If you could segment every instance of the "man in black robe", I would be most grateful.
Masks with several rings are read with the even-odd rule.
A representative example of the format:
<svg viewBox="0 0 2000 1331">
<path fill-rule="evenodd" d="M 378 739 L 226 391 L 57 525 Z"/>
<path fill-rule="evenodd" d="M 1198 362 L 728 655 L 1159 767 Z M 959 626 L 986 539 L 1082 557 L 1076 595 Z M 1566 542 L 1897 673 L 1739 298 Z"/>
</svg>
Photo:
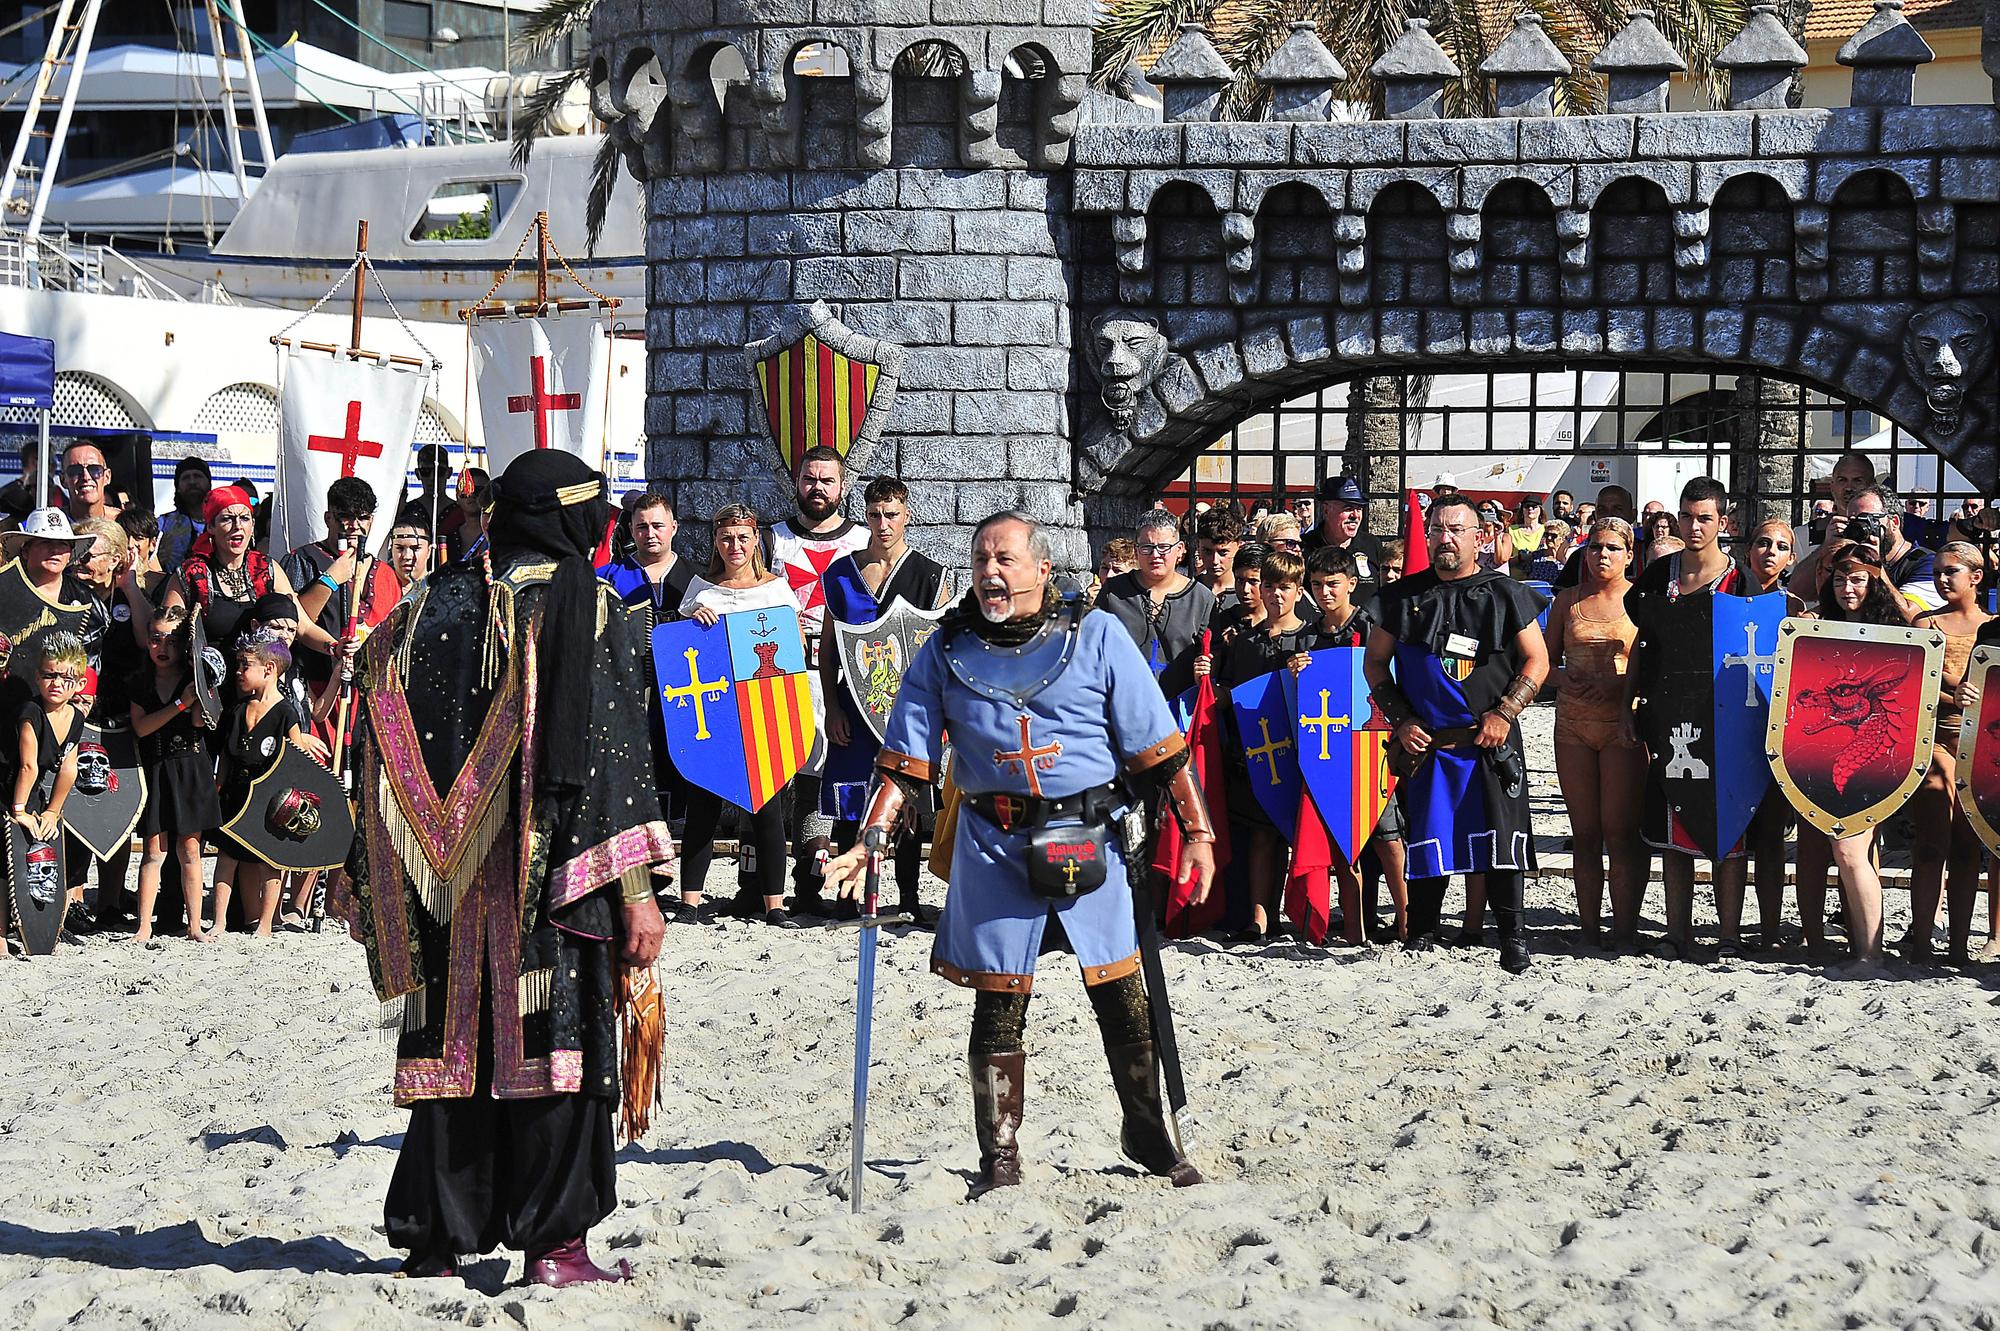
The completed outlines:
<svg viewBox="0 0 2000 1331">
<path fill-rule="evenodd" d="M 1409 947 L 1432 946 L 1450 875 L 1482 875 L 1499 929 L 1501 965 L 1514 974 L 1530 966 L 1523 912 L 1524 875 L 1535 868 L 1524 753 L 1517 718 L 1535 698 L 1548 672 L 1548 652 L 1537 622 L 1541 601 L 1530 589 L 1499 573 L 1480 570 L 1477 563 L 1478 514 L 1469 501 L 1456 496 L 1435 500 L 1427 517 L 1432 569 L 1392 583 L 1380 595 L 1380 620 L 1368 642 L 1363 667 L 1375 701 L 1395 730 L 1392 759 L 1405 770 L 1401 787 L 1408 815 Z"/>
<path fill-rule="evenodd" d="M 589 557 L 608 521 L 602 477 L 570 453 L 542 449 L 517 458 L 499 480 L 491 530 L 492 580 L 480 562 L 450 565 L 429 576 L 368 641 L 358 671 L 365 704 L 356 738 L 357 839 L 347 865 L 355 897 L 348 913 L 397 1036 L 395 1102 L 413 1109 L 386 1203 L 386 1232 L 410 1275 L 450 1275 L 461 1256 L 503 1246 L 525 1251 L 529 1280 L 550 1285 L 626 1278 L 591 1263 L 583 1238 L 615 1205 L 613 1111 L 621 1084 L 615 1024 L 616 965 L 651 966 L 664 929 L 649 883 L 652 867 L 673 857 L 656 801 L 632 797 L 651 788 L 645 673 L 636 624 L 613 592 L 596 580 Z"/>
</svg>

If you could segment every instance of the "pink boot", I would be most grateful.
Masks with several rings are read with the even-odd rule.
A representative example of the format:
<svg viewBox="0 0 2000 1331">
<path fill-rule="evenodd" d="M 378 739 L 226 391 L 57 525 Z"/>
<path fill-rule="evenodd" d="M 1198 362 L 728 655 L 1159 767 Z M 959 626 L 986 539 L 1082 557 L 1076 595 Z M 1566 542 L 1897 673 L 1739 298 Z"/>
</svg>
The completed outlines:
<svg viewBox="0 0 2000 1331">
<path fill-rule="evenodd" d="M 615 1270 L 607 1270 L 596 1265 L 589 1256 L 584 1238 L 580 1237 L 540 1253 L 527 1254 L 526 1273 L 529 1282 L 558 1289 L 575 1284 L 605 1282 L 623 1282 L 632 1278 L 629 1262 L 620 1259 Z"/>
</svg>

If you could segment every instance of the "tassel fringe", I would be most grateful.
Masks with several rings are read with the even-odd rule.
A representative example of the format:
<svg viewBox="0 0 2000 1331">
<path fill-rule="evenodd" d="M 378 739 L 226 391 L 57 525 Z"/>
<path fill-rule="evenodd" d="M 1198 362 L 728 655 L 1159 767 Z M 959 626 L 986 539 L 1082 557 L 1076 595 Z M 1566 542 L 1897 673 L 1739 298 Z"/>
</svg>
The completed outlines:
<svg viewBox="0 0 2000 1331">
<path fill-rule="evenodd" d="M 663 1105 L 662 1068 L 664 1049 L 664 999 L 655 967 L 622 969 L 618 997 L 620 1015 L 619 1038 L 623 1078 L 620 1128 L 628 1142 L 636 1141 L 648 1131 L 655 1111 Z"/>
<path fill-rule="evenodd" d="M 544 968 L 525 972 L 518 977 L 518 1000 L 519 1012 L 522 1017 L 548 1012 L 551 1002 L 553 968 Z"/>
<path fill-rule="evenodd" d="M 426 911 L 440 925 L 449 925 L 458 905 L 507 823 L 508 800 L 496 794 L 472 834 L 455 872 L 448 877 L 440 876 L 430 862 L 424 841 L 407 820 L 389 787 L 386 770 L 379 776 L 378 805 L 386 832 L 404 871 L 408 874 Z"/>
<path fill-rule="evenodd" d="M 428 1016 L 427 988 L 421 986 L 408 994 L 381 1004 L 378 1019 L 378 1036 L 386 1042 L 393 1044 L 401 1035 L 421 1029 L 427 1024 Z"/>
</svg>

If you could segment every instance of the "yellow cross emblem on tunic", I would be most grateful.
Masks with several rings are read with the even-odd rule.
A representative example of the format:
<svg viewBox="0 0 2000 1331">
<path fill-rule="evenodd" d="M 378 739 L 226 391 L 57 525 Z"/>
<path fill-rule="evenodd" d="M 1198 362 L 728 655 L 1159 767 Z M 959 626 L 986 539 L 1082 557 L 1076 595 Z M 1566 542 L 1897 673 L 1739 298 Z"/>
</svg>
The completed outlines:
<svg viewBox="0 0 2000 1331">
<path fill-rule="evenodd" d="M 1246 750 L 1246 760 L 1261 757 L 1265 759 L 1269 768 L 1271 785 L 1277 786 L 1282 784 L 1276 771 L 1274 755 L 1278 752 L 1292 747 L 1293 741 L 1288 737 L 1274 742 L 1269 732 L 1269 718 L 1260 716 L 1257 720 L 1263 740 L 1262 747 Z"/>
<path fill-rule="evenodd" d="M 1329 739 L 1331 734 L 1351 727 L 1351 718 L 1345 715 L 1335 716 L 1330 713 L 1330 689 L 1320 689 L 1319 694 L 1321 705 L 1320 715 L 1311 717 L 1301 714 L 1298 719 L 1298 725 L 1317 729 L 1319 738 L 1319 758 L 1323 761 L 1330 759 Z"/>
<path fill-rule="evenodd" d="M 711 734 L 706 724 L 705 703 L 711 696 L 719 697 L 730 687 L 726 681 L 702 681 L 699 676 L 697 647 L 688 647 L 683 654 L 688 665 L 690 678 L 687 684 L 662 689 L 662 700 L 678 707 L 685 707 L 691 699 L 695 707 L 697 720 L 696 740 L 709 740 Z"/>
</svg>

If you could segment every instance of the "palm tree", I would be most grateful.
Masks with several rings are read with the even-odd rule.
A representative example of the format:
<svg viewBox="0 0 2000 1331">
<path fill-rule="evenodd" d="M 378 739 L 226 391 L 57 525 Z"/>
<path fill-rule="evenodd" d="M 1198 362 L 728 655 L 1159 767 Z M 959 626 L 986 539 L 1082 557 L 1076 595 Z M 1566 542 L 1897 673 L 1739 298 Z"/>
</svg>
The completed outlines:
<svg viewBox="0 0 2000 1331">
<path fill-rule="evenodd" d="M 1424 14 L 1406 0 L 1107 0 L 1104 19 L 1097 28 L 1092 80 L 1107 88 L 1129 67 L 1161 51 L 1182 22 L 1206 21 L 1218 52 L 1239 76 L 1229 109 L 1254 114 L 1259 94 L 1247 75 L 1262 65 L 1288 36 L 1290 23 L 1309 19 L 1350 76 L 1335 92 L 1338 99 L 1379 109 L 1380 91 L 1367 71 L 1402 34 L 1405 18 Z M 1512 27 L 1515 12 L 1533 12 L 1577 72 L 1557 85 L 1557 112 L 1583 115 L 1602 108 L 1601 86 L 1586 71 L 1598 48 L 1629 19 L 1630 11 L 1620 0 L 1519 0 L 1515 6 L 1495 6 L 1488 0 L 1436 0 L 1429 13 L 1431 33 L 1463 73 L 1446 92 L 1446 113 L 1460 117 L 1492 114 L 1491 93 L 1475 69 Z M 1691 76 L 1704 82 L 1714 104 L 1721 105 L 1723 89 L 1712 58 L 1743 24 L 1742 0 L 1658 0 L 1653 22 L 1688 62 Z"/>
<path fill-rule="evenodd" d="M 543 82 L 526 100 L 514 124 L 512 158 L 517 167 L 525 167 L 539 139 L 553 132 L 554 118 L 567 95 L 587 79 L 590 59 L 587 42 L 574 63 Z M 511 51 L 514 61 L 529 62 L 542 59 L 572 34 L 587 36 L 589 20 L 597 0 L 550 0 L 526 19 Z M 594 255 L 601 234 L 620 163 L 618 148 L 609 134 L 605 135 L 594 158 L 586 210 L 586 253 Z"/>
</svg>

